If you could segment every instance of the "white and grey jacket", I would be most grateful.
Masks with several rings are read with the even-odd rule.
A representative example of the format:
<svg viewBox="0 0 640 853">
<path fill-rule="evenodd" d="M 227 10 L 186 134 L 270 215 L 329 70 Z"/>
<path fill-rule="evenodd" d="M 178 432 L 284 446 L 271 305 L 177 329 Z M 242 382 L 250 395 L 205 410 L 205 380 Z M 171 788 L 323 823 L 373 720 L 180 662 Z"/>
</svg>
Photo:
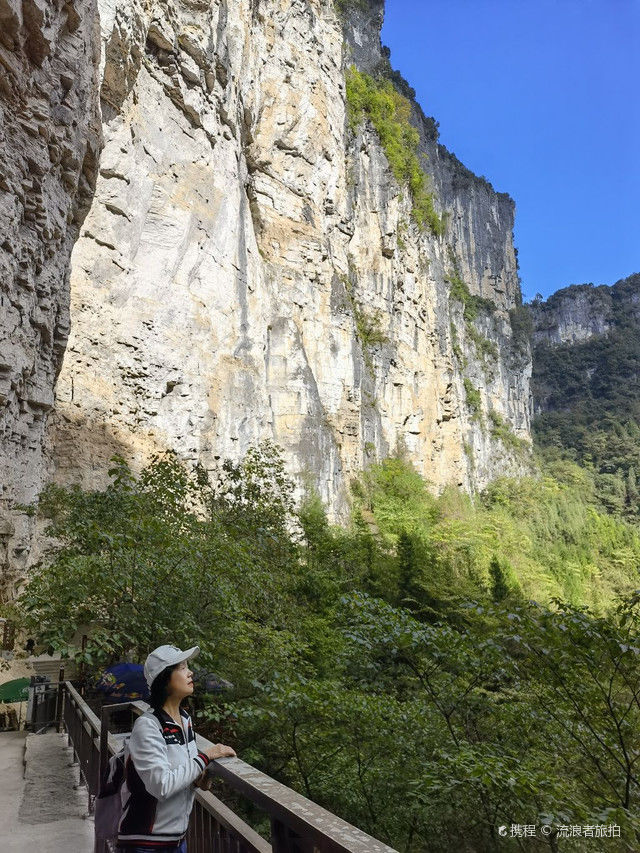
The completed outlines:
<svg viewBox="0 0 640 853">
<path fill-rule="evenodd" d="M 148 710 L 135 721 L 125 752 L 125 773 L 123 814 L 119 825 L 118 842 L 119 847 L 145 846 L 151 850 L 155 847 L 177 844 L 185 837 L 195 794 L 194 783 L 209 763 L 209 759 L 205 753 L 198 751 L 189 715 L 181 709 L 182 727 L 162 709 L 158 713 Z"/>
</svg>

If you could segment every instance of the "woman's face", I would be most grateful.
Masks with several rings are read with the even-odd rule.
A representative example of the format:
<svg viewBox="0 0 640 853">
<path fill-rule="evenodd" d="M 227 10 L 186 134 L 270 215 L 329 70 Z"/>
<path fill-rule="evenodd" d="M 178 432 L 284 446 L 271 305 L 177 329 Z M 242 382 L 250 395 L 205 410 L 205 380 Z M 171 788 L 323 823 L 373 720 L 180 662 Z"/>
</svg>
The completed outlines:
<svg viewBox="0 0 640 853">
<path fill-rule="evenodd" d="M 189 669 L 187 661 L 183 661 L 177 665 L 172 672 L 168 685 L 168 691 L 170 696 L 174 696 L 180 700 L 192 694 L 194 690 L 192 678 L 193 672 Z"/>
</svg>

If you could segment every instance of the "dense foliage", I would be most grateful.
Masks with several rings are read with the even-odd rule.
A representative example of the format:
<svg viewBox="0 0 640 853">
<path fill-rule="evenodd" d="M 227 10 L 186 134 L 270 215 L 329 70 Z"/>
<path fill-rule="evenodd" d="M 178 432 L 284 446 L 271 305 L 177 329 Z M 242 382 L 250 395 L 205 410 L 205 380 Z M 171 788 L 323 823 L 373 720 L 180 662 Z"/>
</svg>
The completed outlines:
<svg viewBox="0 0 640 853">
<path fill-rule="evenodd" d="M 412 216 L 420 228 L 429 227 L 435 235 L 444 234 L 445 222 L 435 211 L 432 194 L 427 190 L 427 178 L 419 159 L 419 134 L 410 122 L 411 102 L 395 88 L 392 81 L 386 78 L 375 79 L 351 66 L 346 76 L 346 92 L 349 122 L 352 130 L 356 130 L 365 117 L 370 120 L 379 137 L 390 167 L 400 186 L 408 186 L 412 201 Z"/>
<path fill-rule="evenodd" d="M 240 756 L 401 851 L 521 850 L 521 839 L 501 836 L 499 826 L 545 823 L 553 828 L 548 838 L 527 839 L 527 849 L 593 850 L 592 842 L 557 838 L 558 825 L 615 821 L 622 826 L 622 840 L 607 840 L 607 850 L 637 850 L 639 803 L 637 761 L 640 754 L 640 604 L 633 592 L 640 546 L 637 533 L 626 524 L 601 516 L 593 502 L 593 486 L 579 469 L 564 462 L 542 480 L 500 481 L 475 501 L 453 489 L 433 498 L 420 477 L 400 458 L 374 466 L 354 484 L 353 522 L 348 529 L 330 526 L 320 499 L 310 495 L 297 510 L 278 449 L 268 444 L 251 450 L 241 464 L 226 462 L 213 478 L 183 467 L 172 455 L 156 460 L 136 478 L 122 460 L 115 460 L 110 487 L 104 493 L 50 488 L 39 504 L 59 545 L 51 560 L 34 573 L 19 603 L 26 627 L 43 643 L 64 648 L 78 630 L 89 634 L 85 658 L 94 668 L 126 656 L 139 661 L 157 643 L 201 644 L 203 664 L 235 683 L 231 696 L 200 705 L 200 726 L 234 744 Z M 555 594 L 572 603 L 550 601 Z"/>
</svg>

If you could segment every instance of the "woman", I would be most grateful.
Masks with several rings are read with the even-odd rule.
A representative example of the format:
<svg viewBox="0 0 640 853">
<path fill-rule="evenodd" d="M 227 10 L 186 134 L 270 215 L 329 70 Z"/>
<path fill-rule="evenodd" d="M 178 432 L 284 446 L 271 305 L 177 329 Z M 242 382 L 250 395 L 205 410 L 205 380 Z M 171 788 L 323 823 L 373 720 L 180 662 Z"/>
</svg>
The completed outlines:
<svg viewBox="0 0 640 853">
<path fill-rule="evenodd" d="M 172 645 L 163 645 L 151 652 L 145 661 L 144 672 L 151 693 L 150 708 L 135 721 L 125 757 L 125 802 L 118 835 L 118 849 L 130 853 L 148 853 L 152 850 L 158 853 L 186 853 L 186 833 L 195 795 L 195 785 L 204 784 L 207 766 L 211 760 L 236 754 L 231 747 L 219 743 L 202 752 L 197 749 L 189 715 L 180 707 L 180 703 L 193 693 L 194 687 L 187 661 L 200 653 L 197 646 L 184 652 Z"/>
</svg>

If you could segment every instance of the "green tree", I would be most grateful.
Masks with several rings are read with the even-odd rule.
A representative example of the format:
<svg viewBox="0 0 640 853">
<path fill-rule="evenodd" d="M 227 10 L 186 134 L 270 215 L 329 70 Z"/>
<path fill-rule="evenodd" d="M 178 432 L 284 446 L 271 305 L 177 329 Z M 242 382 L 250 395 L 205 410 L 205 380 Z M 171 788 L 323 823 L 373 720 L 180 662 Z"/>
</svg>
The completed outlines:
<svg viewBox="0 0 640 853">
<path fill-rule="evenodd" d="M 418 571 L 418 561 L 414 537 L 405 530 L 401 530 L 398 537 L 396 549 L 399 573 L 399 581 L 400 601 L 410 605 L 410 600 L 413 599 L 416 593 L 416 583 Z"/>
<path fill-rule="evenodd" d="M 491 594 L 493 601 L 499 602 L 506 598 L 509 593 L 509 588 L 504 570 L 498 558 L 494 555 L 491 559 L 489 566 L 489 571 L 491 578 Z"/>
<path fill-rule="evenodd" d="M 638 491 L 636 479 L 635 469 L 632 464 L 627 471 L 626 484 L 626 500 L 630 511 L 634 514 L 637 507 L 638 501 Z"/>
<path fill-rule="evenodd" d="M 640 593 L 622 601 L 609 617 L 595 616 L 585 607 L 576 607 L 556 600 L 554 611 L 532 604 L 514 609 L 509 615 L 509 626 L 500 639 L 515 652 L 509 665 L 517 684 L 534 686 L 526 692 L 549 739 L 548 744 L 565 776 L 572 781 L 575 802 L 582 802 L 581 812 L 593 819 L 600 814 L 622 823 L 628 834 L 625 849 L 633 849 L 640 839 L 640 775 L 638 771 L 640 758 L 640 612 Z"/>
</svg>

